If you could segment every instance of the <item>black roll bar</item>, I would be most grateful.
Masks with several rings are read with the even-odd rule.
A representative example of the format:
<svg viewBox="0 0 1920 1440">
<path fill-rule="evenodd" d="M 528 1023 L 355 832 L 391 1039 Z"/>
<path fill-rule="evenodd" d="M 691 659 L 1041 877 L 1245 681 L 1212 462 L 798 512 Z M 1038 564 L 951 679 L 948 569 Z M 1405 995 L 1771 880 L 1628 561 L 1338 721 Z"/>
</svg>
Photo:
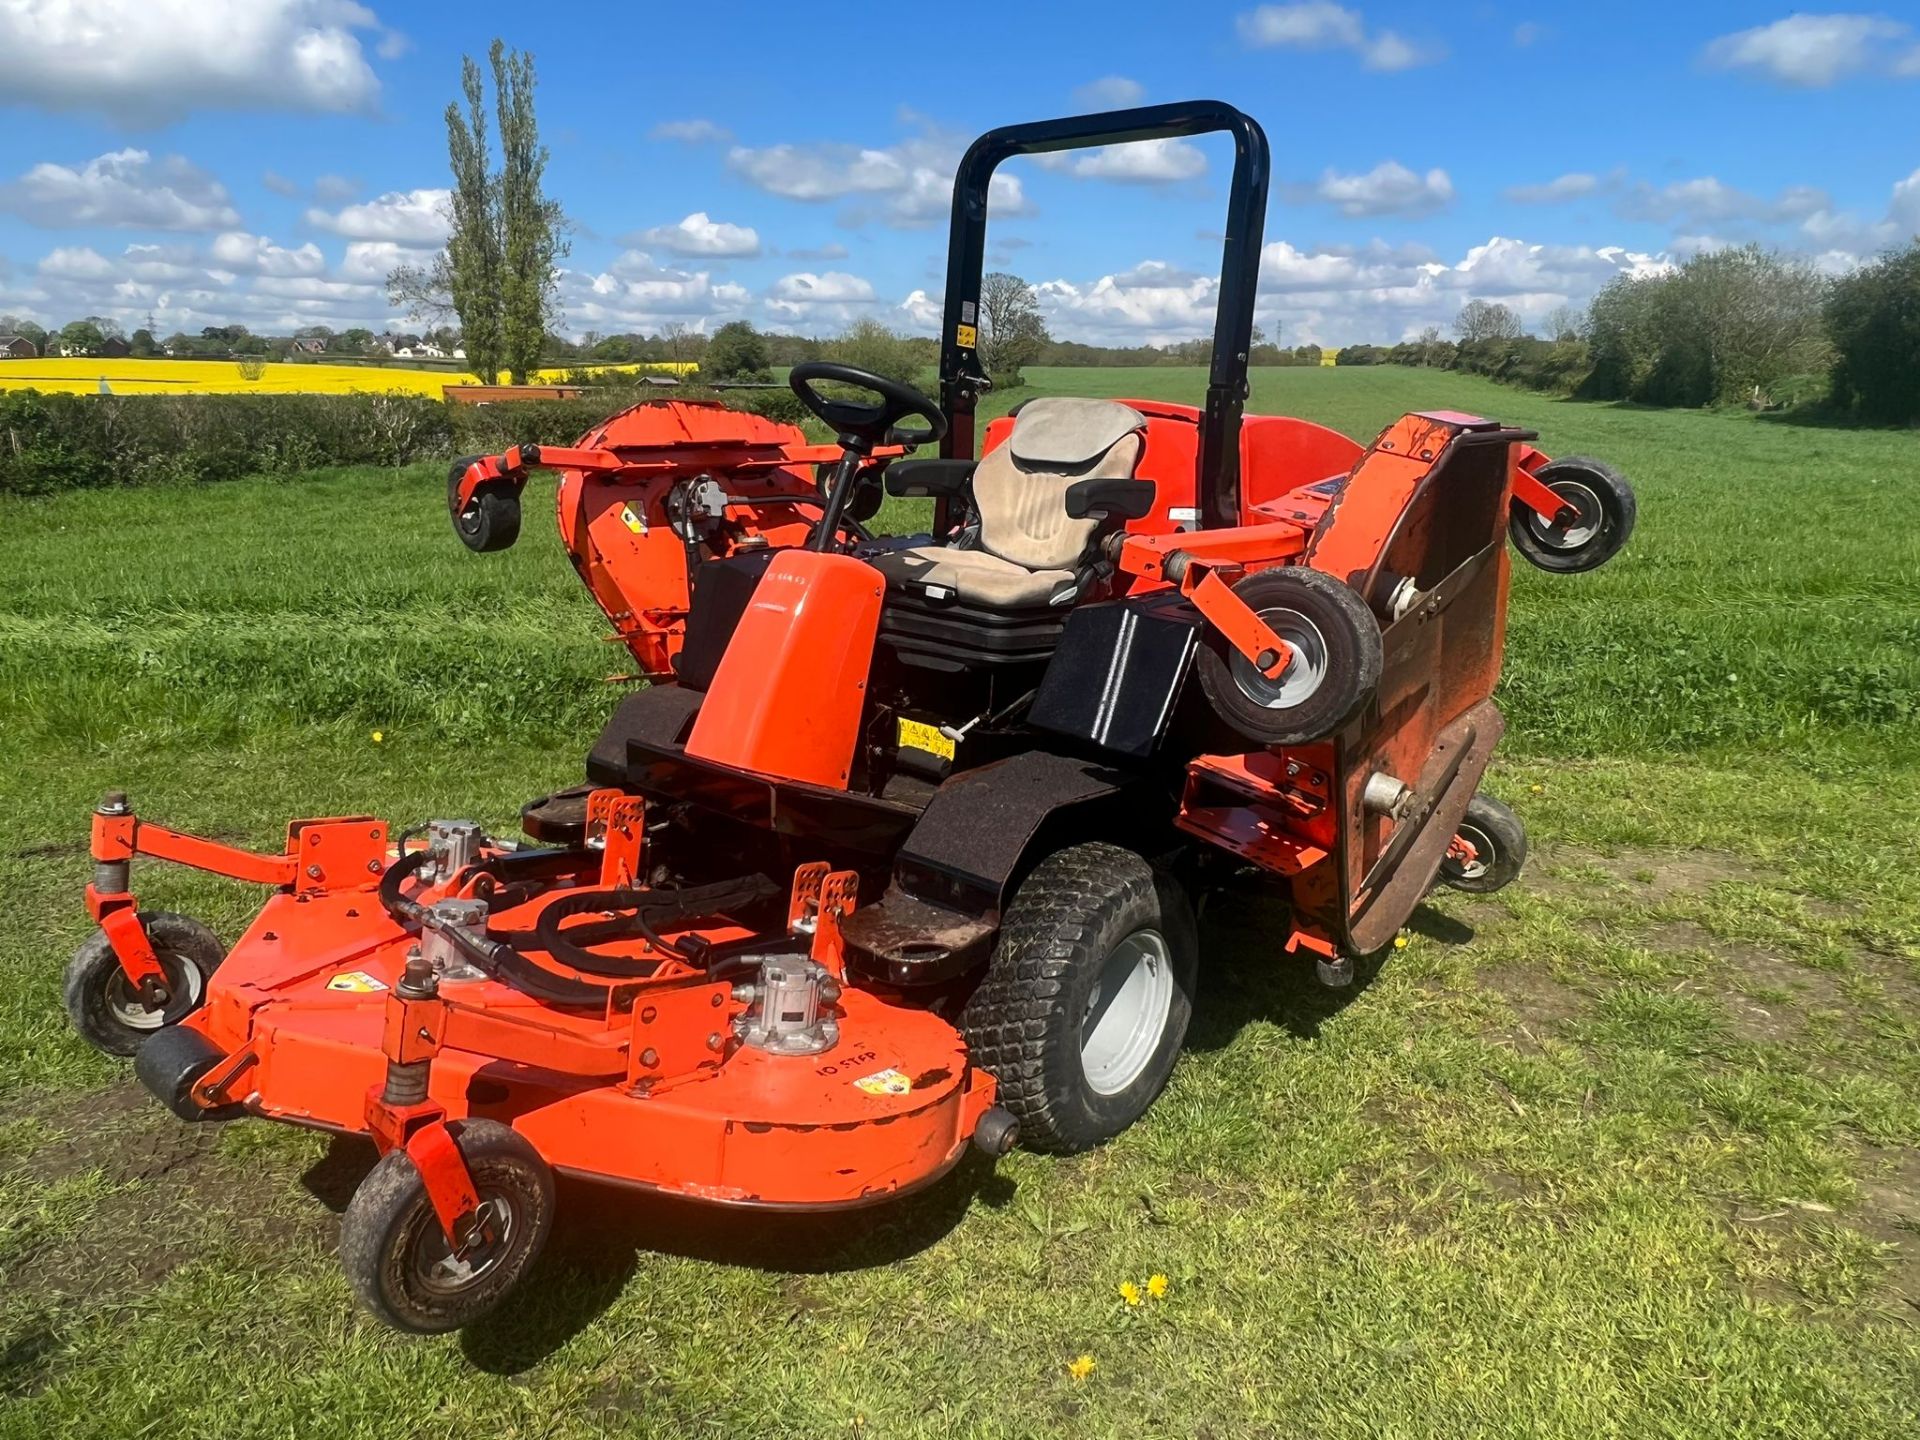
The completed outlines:
<svg viewBox="0 0 1920 1440">
<path fill-rule="evenodd" d="M 955 176 L 940 364 L 941 402 L 951 421 L 940 452 L 944 458 L 972 458 L 976 442 L 974 413 L 983 386 L 976 352 L 990 180 L 999 165 L 1012 156 L 1224 131 L 1234 138 L 1235 151 L 1209 379 L 1199 441 L 1196 481 L 1203 529 L 1239 525 L 1239 430 L 1246 396 L 1253 318 L 1270 175 L 1269 142 L 1256 120 L 1220 101 L 1199 100 L 1001 127 L 983 135 L 970 146 Z"/>
</svg>

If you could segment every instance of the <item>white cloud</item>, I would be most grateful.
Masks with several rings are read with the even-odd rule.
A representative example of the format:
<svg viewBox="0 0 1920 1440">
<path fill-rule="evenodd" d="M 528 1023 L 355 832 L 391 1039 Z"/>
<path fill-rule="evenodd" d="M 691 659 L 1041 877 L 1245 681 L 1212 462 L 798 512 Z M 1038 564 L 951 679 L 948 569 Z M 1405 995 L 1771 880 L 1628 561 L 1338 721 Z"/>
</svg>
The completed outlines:
<svg viewBox="0 0 1920 1440">
<path fill-rule="evenodd" d="M 449 189 L 422 188 L 404 192 L 388 192 L 369 202 L 348 205 L 334 213 L 316 207 L 305 212 L 307 223 L 352 240 L 388 241 L 413 248 L 433 248 L 443 244 L 449 234 Z"/>
<path fill-rule="evenodd" d="M 1100 110 L 1130 108 L 1139 105 L 1145 94 L 1145 88 L 1137 81 L 1125 76 L 1109 75 L 1076 88 L 1073 93 L 1074 102 L 1086 110 Z"/>
<path fill-rule="evenodd" d="M 1364 175 L 1343 175 L 1329 169 L 1311 190 L 1314 198 L 1334 206 L 1348 217 L 1395 216 L 1411 218 L 1433 214 L 1449 205 L 1454 197 L 1452 182 L 1445 170 L 1435 168 L 1421 176 L 1394 161 L 1385 161 Z"/>
<path fill-rule="evenodd" d="M 788 199 L 819 203 L 844 200 L 852 203 L 841 219 L 854 226 L 876 219 L 896 228 L 922 228 L 949 214 L 954 170 L 964 148 L 964 141 L 923 125 L 921 134 L 890 147 L 863 147 L 839 143 L 783 144 L 760 148 L 737 146 L 729 151 L 728 167 L 757 188 Z M 997 219 L 1027 213 L 1027 201 L 1018 177 L 998 172 L 990 182 L 989 202 Z M 880 201 L 877 207 L 860 203 L 868 199 Z"/>
<path fill-rule="evenodd" d="M 1512 186 L 1504 191 L 1505 198 L 1516 203 L 1533 204 L 1554 203 L 1590 195 L 1599 189 L 1602 183 L 1601 178 L 1591 173 L 1572 172 L 1541 184 Z"/>
<path fill-rule="evenodd" d="M 156 126 L 177 120 L 194 110 L 225 109 L 366 113 L 375 109 L 381 85 L 361 49 L 361 33 L 390 36 L 371 9 L 350 0 L 10 0 L 0 7 L 0 53 L 8 57 L 4 101 L 63 111 L 98 111 L 124 126 Z"/>
<path fill-rule="evenodd" d="M 1084 152 L 1059 152 L 1034 158 L 1045 168 L 1061 170 L 1077 176 L 1131 183 L 1168 183 L 1196 178 L 1206 172 L 1208 164 L 1205 154 L 1188 141 L 1173 136 L 1100 147 Z"/>
<path fill-rule="evenodd" d="M 731 131 L 708 119 L 690 119 L 663 122 L 657 125 L 649 132 L 650 138 L 676 141 L 689 144 L 726 143 L 733 138 Z"/>
<path fill-rule="evenodd" d="M 1444 60 L 1446 49 L 1436 45 L 1418 47 L 1393 30 L 1369 31 L 1361 13 L 1327 0 L 1304 0 L 1300 3 L 1264 5 L 1237 16 L 1236 27 L 1242 42 L 1252 47 L 1315 50 L 1344 49 L 1359 55 L 1365 68 L 1385 72 L 1399 71 Z"/>
<path fill-rule="evenodd" d="M 643 243 L 657 246 L 677 255 L 695 257 L 749 257 L 759 255 L 761 248 L 759 236 L 753 228 L 711 220 L 705 211 L 692 213 L 676 224 L 654 227 L 641 233 L 637 238 Z"/>
<path fill-rule="evenodd" d="M 37 268 L 41 274 L 73 280 L 92 281 L 112 279 L 119 273 L 115 265 L 88 246 L 56 248 L 40 260 Z"/>
<path fill-rule="evenodd" d="M 298 183 L 270 169 L 262 173 L 262 185 L 271 192 L 287 197 L 294 197 L 300 195 L 300 187 Z"/>
<path fill-rule="evenodd" d="M 391 241 L 355 241 L 347 245 L 338 272 L 343 278 L 372 283 L 384 283 L 386 276 L 402 264 L 418 264 L 421 258 L 417 251 L 405 248 Z"/>
<path fill-rule="evenodd" d="M 750 305 L 751 293 L 737 284 L 715 281 L 709 272 L 680 270 L 660 265 L 647 251 L 627 250 L 602 273 L 561 272 L 560 299 L 570 325 L 581 331 L 589 328 L 609 332 L 639 329 L 655 330 L 669 322 L 688 324 L 703 330 L 709 320 L 742 315 Z"/>
<path fill-rule="evenodd" d="M 1713 68 L 1757 71 L 1780 83 L 1801 88 L 1826 88 L 1851 75 L 1876 71 L 1905 77 L 1920 73 L 1920 48 L 1911 25 L 1879 14 L 1795 14 L 1781 20 L 1714 39 L 1705 49 L 1704 58 Z"/>
<path fill-rule="evenodd" d="M 864 278 L 843 272 L 827 271 L 822 273 L 802 272 L 782 276 L 769 290 L 766 303 L 770 313 L 784 318 L 845 321 L 849 313 L 872 304 L 876 298 L 873 286 Z"/>
<path fill-rule="evenodd" d="M 914 289 L 901 303 L 898 308 L 904 322 L 909 328 L 922 332 L 936 332 L 943 321 L 943 302 L 933 297 L 924 289 Z"/>
<path fill-rule="evenodd" d="M 327 262 L 318 247 L 310 241 L 296 249 L 284 248 L 262 237 L 234 230 L 217 236 L 210 246 L 209 255 L 215 264 L 226 270 L 270 276 L 313 276 L 325 272 Z"/>
<path fill-rule="evenodd" d="M 1908 177 L 1894 185 L 1889 208 L 1889 218 L 1909 235 L 1920 234 L 1920 169 L 1916 169 Z"/>
<path fill-rule="evenodd" d="M 1830 207 L 1826 193 L 1814 187 L 1801 186 L 1789 187 L 1772 199 L 1752 194 L 1711 176 L 1673 182 L 1657 188 L 1643 181 L 1621 196 L 1614 209 L 1622 218 L 1696 227 L 1736 221 L 1777 222 L 1799 220 Z"/>
<path fill-rule="evenodd" d="M 240 218 L 222 184 L 180 156 L 166 156 L 156 162 L 146 150 L 125 149 L 96 157 L 77 170 L 53 163 L 37 164 L 18 180 L 0 188 L 0 208 L 41 227 L 70 228 L 88 226 L 186 231 L 211 230 L 238 225 Z"/>
<path fill-rule="evenodd" d="M 1035 287 L 1037 301 L 1056 333 L 1069 338 L 1120 339 L 1119 343 L 1145 344 L 1162 343 L 1209 332 L 1214 321 L 1216 280 L 1190 274 L 1160 261 L 1145 261 L 1130 271 L 1104 276 L 1087 286 L 1063 280 L 1047 281 Z"/>
</svg>

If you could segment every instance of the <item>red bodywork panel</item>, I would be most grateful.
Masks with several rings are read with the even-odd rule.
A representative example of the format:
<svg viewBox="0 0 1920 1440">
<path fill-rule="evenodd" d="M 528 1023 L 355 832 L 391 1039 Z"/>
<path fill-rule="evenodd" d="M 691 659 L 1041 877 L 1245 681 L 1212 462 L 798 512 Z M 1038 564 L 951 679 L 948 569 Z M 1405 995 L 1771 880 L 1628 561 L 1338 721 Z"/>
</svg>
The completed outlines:
<svg viewBox="0 0 1920 1440">
<path fill-rule="evenodd" d="M 844 555 L 791 551 L 776 556 L 765 572 L 715 674 L 685 747 L 689 756 L 760 774 L 845 790 L 855 752 L 884 590 L 881 574 L 866 562 Z"/>
</svg>

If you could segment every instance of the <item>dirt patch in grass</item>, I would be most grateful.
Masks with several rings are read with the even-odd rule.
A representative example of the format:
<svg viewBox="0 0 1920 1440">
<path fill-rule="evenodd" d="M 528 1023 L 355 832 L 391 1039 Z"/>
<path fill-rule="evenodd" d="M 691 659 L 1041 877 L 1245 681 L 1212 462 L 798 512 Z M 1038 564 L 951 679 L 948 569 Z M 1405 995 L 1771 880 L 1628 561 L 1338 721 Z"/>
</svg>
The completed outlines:
<svg viewBox="0 0 1920 1440">
<path fill-rule="evenodd" d="M 272 1166 L 239 1163 L 221 1153 L 220 1125 L 184 1125 L 159 1107 L 137 1085 L 125 1083 L 85 1092 L 45 1092 L 19 1097 L 14 1110 L 44 1127 L 45 1142 L 13 1153 L 0 1168 L 0 1179 L 41 1194 L 77 1183 L 87 1184 L 92 1201 L 78 1222 L 29 1235 L 0 1265 L 0 1283 L 18 1292 L 85 1302 L 143 1292 L 214 1246 L 264 1254 L 293 1242 L 331 1244 L 331 1219 Z"/>
</svg>

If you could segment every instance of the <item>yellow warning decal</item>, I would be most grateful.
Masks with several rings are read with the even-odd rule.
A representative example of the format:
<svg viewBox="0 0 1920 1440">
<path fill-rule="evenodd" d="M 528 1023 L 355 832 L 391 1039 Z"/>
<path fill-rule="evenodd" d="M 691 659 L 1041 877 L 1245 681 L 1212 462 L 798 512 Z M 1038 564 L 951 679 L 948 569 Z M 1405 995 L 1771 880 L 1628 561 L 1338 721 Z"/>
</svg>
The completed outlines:
<svg viewBox="0 0 1920 1440">
<path fill-rule="evenodd" d="M 912 1091 L 912 1080 L 904 1073 L 892 1067 L 853 1081 L 854 1086 L 866 1093 L 874 1095 L 905 1095 Z"/>
<path fill-rule="evenodd" d="M 365 971 L 351 971 L 336 974 L 327 981 L 326 988 L 330 991 L 360 993 L 373 993 L 388 990 L 388 985 Z"/>
<path fill-rule="evenodd" d="M 619 513 L 619 517 L 623 524 L 633 533 L 643 535 L 647 533 L 647 527 L 642 517 L 634 510 L 630 504 L 623 504 Z"/>
<path fill-rule="evenodd" d="M 956 744 L 934 726 L 918 721 L 902 718 L 898 722 L 898 744 L 930 753 L 951 761 L 956 755 Z"/>
<path fill-rule="evenodd" d="M 975 348 L 977 344 L 977 327 L 970 324 L 959 324 L 956 328 L 955 338 L 958 345 L 967 348 Z"/>
</svg>

